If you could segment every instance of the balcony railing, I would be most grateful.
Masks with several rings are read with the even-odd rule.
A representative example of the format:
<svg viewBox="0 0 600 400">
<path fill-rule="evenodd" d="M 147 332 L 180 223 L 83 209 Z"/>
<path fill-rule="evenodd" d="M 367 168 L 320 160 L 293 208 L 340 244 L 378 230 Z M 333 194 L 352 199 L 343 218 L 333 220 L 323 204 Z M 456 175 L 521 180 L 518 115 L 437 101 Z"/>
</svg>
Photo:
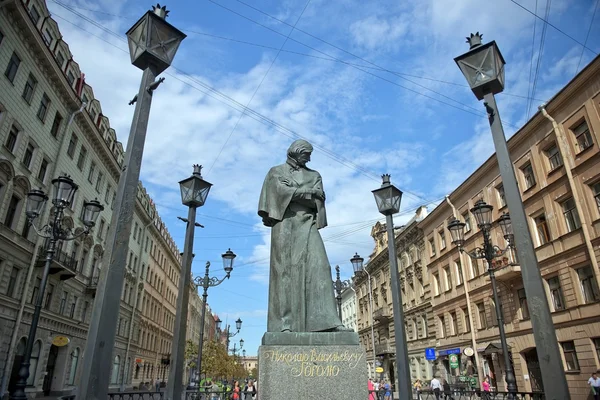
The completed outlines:
<svg viewBox="0 0 600 400">
<path fill-rule="evenodd" d="M 381 307 L 373 312 L 373 319 L 381 322 L 385 322 L 389 320 L 391 317 L 389 311 L 387 307 Z"/>
<path fill-rule="evenodd" d="M 377 342 L 375 345 L 375 352 L 377 356 L 387 354 L 395 354 L 395 350 L 392 346 L 390 341 L 386 340 L 378 344 Z"/>
<path fill-rule="evenodd" d="M 56 249 L 49 271 L 49 275 L 58 274 L 61 280 L 67 280 L 77 275 L 77 262 L 75 258 L 59 249 Z M 39 249 L 37 264 L 38 267 L 42 267 L 45 265 L 47 249 L 47 246 L 44 246 Z"/>
</svg>

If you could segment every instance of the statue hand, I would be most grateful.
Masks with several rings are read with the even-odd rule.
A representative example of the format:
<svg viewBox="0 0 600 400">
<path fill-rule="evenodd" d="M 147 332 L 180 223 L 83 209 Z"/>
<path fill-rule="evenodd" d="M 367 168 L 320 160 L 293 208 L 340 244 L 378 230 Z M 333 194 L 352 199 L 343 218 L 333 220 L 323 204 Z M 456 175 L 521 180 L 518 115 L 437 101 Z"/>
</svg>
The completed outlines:
<svg viewBox="0 0 600 400">
<path fill-rule="evenodd" d="M 323 191 L 321 189 L 315 188 L 316 189 L 311 189 L 309 190 L 310 194 L 314 196 L 315 198 L 320 200 L 323 201 L 325 200 L 325 195 Z"/>
<path fill-rule="evenodd" d="M 280 177 L 279 179 L 280 183 L 281 183 L 289 187 L 293 186 L 292 185 L 292 183 L 288 178 Z"/>
</svg>

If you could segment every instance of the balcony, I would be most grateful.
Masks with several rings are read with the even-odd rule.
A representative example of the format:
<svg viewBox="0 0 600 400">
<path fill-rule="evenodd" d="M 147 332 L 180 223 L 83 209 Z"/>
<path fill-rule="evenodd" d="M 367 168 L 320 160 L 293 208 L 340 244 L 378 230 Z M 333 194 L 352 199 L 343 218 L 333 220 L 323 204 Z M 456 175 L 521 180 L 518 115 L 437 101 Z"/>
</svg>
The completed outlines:
<svg viewBox="0 0 600 400">
<path fill-rule="evenodd" d="M 89 279 L 88 284 L 86 287 L 86 292 L 92 295 L 93 297 L 95 294 L 97 289 L 99 278 L 99 276 L 95 276 L 90 278 Z"/>
<path fill-rule="evenodd" d="M 520 265 L 511 263 L 503 263 L 495 267 L 495 276 L 497 280 L 502 281 L 509 281 L 518 277 L 521 275 L 521 269 Z"/>
<path fill-rule="evenodd" d="M 77 262 L 74 257 L 69 255 L 58 249 L 55 252 L 49 271 L 49 275 L 58 275 L 60 280 L 67 280 L 76 276 L 77 272 Z M 38 255 L 36 266 L 39 267 L 44 267 L 46 260 L 46 255 L 47 247 L 45 246 L 40 248 Z"/>
<path fill-rule="evenodd" d="M 389 311 L 386 306 L 378 309 L 373 312 L 373 319 L 378 321 L 382 323 L 389 321 L 391 318 Z"/>
<path fill-rule="evenodd" d="M 392 346 L 389 340 L 384 340 L 380 343 L 376 343 L 375 346 L 375 350 L 376 356 L 379 356 L 387 354 L 395 354 L 395 351 Z"/>
</svg>

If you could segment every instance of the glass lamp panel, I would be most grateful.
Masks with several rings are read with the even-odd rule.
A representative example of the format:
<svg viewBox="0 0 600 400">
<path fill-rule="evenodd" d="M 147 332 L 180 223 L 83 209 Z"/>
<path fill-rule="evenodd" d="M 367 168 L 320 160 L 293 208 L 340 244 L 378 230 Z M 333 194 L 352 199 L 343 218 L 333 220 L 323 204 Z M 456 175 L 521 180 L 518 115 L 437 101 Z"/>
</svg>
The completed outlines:
<svg viewBox="0 0 600 400">
<path fill-rule="evenodd" d="M 475 204 L 471 211 L 475 217 L 478 225 L 481 226 L 487 226 L 491 225 L 492 215 L 493 206 L 487 204 L 482 200 L 478 200 Z"/>
<path fill-rule="evenodd" d="M 133 29 L 129 31 L 127 35 L 128 39 L 129 48 L 131 59 L 132 61 L 138 58 L 143 53 L 146 48 L 147 32 L 147 27 L 148 19 L 145 15 L 134 27 Z"/>
<path fill-rule="evenodd" d="M 244 340 L 242 339 L 240 339 L 240 348 L 243 348 L 244 342 Z"/>
<path fill-rule="evenodd" d="M 84 225 L 89 226 L 94 226 L 99 214 L 104 208 L 97 200 L 92 200 L 92 201 L 84 203 L 84 212 L 83 219 Z"/>
<path fill-rule="evenodd" d="M 499 82 L 502 88 L 504 87 L 505 83 L 505 64 L 503 59 L 501 55 L 499 54 L 498 50 L 495 46 L 493 47 L 494 51 L 494 57 L 496 65 L 496 75 Z"/>
<path fill-rule="evenodd" d="M 502 230 L 503 234 L 503 236 L 513 235 L 513 229 L 512 224 L 509 213 L 503 213 L 501 217 L 499 218 L 498 222 Z"/>
<path fill-rule="evenodd" d="M 229 249 L 222 255 L 224 270 L 228 273 L 230 273 L 233 269 L 233 265 L 235 257 L 236 259 L 236 254 Z"/>
<path fill-rule="evenodd" d="M 217 330 L 221 330 L 222 319 L 221 321 L 219 317 L 215 322 L 215 325 Z"/>
<path fill-rule="evenodd" d="M 196 179 L 194 189 L 193 195 L 194 199 L 200 206 L 204 205 L 209 193 L 212 184 L 209 183 L 201 179 Z"/>
<path fill-rule="evenodd" d="M 158 18 L 153 18 L 151 24 L 149 49 L 158 57 L 159 57 L 169 64 L 171 63 L 180 44 L 184 37 L 177 29 L 163 20 Z"/>
<path fill-rule="evenodd" d="M 29 192 L 27 196 L 26 211 L 26 215 L 30 217 L 36 217 L 40 215 L 45 203 L 48 198 L 43 191 L 34 189 Z"/>
<path fill-rule="evenodd" d="M 350 260 L 352 264 L 354 272 L 356 273 L 362 271 L 363 269 L 363 263 L 364 259 L 361 257 L 356 253 L 355 253 L 354 257 Z"/>
<path fill-rule="evenodd" d="M 235 321 L 236 325 L 236 329 L 239 331 L 240 330 L 242 326 L 242 322 L 241 318 L 237 318 L 239 319 Z"/>
<path fill-rule="evenodd" d="M 54 202 L 60 202 L 64 204 L 71 204 L 75 192 L 78 188 L 76 184 L 69 178 L 65 176 L 60 177 L 55 179 L 52 182 L 55 188 L 55 195 Z"/>
<path fill-rule="evenodd" d="M 456 244 L 459 247 L 463 245 L 464 241 L 464 231 L 466 224 L 461 222 L 456 219 L 454 219 L 448 223 L 447 228 L 450 231 L 452 239 L 452 243 Z"/>
</svg>

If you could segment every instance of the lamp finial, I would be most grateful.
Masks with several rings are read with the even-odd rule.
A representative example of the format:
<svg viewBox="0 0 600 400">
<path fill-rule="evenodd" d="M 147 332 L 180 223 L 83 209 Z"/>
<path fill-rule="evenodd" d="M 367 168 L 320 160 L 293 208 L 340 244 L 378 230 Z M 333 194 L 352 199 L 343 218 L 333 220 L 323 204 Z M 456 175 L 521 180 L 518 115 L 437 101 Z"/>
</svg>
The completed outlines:
<svg viewBox="0 0 600 400">
<path fill-rule="evenodd" d="M 169 10 L 166 9 L 166 6 L 161 6 L 158 2 L 156 6 L 152 6 L 152 12 L 161 18 L 164 19 L 168 16 Z"/>
<path fill-rule="evenodd" d="M 387 186 L 391 185 L 390 180 L 391 175 L 386 173 L 382 175 L 382 187 Z"/>
<path fill-rule="evenodd" d="M 471 33 L 469 37 L 466 37 L 466 42 L 470 44 L 470 49 L 472 49 L 481 45 L 482 43 L 482 37 L 483 35 L 478 32 L 474 33 L 476 34 Z"/>
<path fill-rule="evenodd" d="M 193 167 L 193 175 L 197 175 L 201 177 L 201 170 L 203 167 L 203 166 L 198 164 L 194 164 Z"/>
</svg>

